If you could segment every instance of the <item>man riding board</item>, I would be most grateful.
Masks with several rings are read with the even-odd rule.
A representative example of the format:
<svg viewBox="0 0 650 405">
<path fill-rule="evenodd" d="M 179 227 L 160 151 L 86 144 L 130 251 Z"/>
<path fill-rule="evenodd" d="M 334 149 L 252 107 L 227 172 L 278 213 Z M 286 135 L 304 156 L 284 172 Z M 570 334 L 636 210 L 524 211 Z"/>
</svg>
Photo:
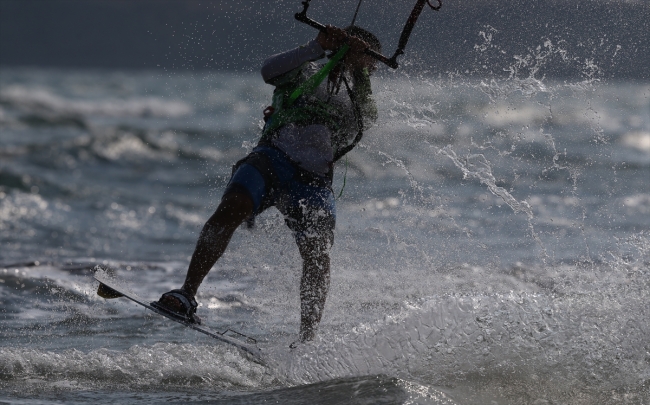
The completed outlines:
<svg viewBox="0 0 650 405">
<path fill-rule="evenodd" d="M 375 60 L 363 52 L 367 47 L 381 53 L 380 44 L 374 35 L 356 26 L 343 29 L 329 26 L 306 45 L 270 57 L 264 63 L 261 70 L 264 81 L 274 86 L 273 105 L 265 110 L 266 123 L 260 141 L 250 154 L 236 164 L 219 206 L 202 229 L 182 287 L 164 294 L 153 306 L 182 317 L 190 322 L 200 323 L 195 296 L 204 278 L 224 252 L 236 227 L 273 205 L 281 212 L 297 243 L 303 262 L 303 268 L 300 288 L 301 312 L 299 342 L 312 341 L 321 319 L 330 282 L 330 249 L 333 243 L 335 220 L 335 198 L 332 190 L 333 164 L 360 141 L 363 129 L 377 120 L 377 108 L 371 96 L 370 75 L 375 69 Z M 336 53 L 329 65 L 321 67 L 314 62 L 324 57 L 327 50 Z M 340 62 L 334 63 L 336 57 L 341 57 Z"/>
</svg>

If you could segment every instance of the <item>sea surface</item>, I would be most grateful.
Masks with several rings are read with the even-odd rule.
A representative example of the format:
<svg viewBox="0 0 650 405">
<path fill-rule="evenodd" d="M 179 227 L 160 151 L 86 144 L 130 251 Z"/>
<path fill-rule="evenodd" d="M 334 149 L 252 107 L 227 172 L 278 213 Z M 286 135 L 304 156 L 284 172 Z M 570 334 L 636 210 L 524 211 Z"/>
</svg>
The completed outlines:
<svg viewBox="0 0 650 405">
<path fill-rule="evenodd" d="M 501 77 L 380 71 L 373 81 L 381 118 L 352 152 L 336 166 L 337 226 L 333 250 L 331 289 L 317 340 L 292 350 L 288 346 L 298 334 L 300 259 L 294 242 L 278 211 L 272 208 L 259 217 L 253 229 L 241 228 L 198 292 L 199 314 L 207 325 L 218 330 L 232 328 L 255 338 L 264 354 L 263 363 L 122 299 L 105 300 L 97 296 L 92 268 L 106 265 L 138 294 L 151 301 L 182 283 L 199 231 L 218 204 L 233 164 L 254 146 L 272 89 L 255 73 L 1 69 L 0 74 L 0 403 L 23 404 L 193 403 L 198 404 L 650 404 L 650 83 L 601 80 L 594 74 L 571 80 L 552 80 L 514 71 Z"/>
</svg>

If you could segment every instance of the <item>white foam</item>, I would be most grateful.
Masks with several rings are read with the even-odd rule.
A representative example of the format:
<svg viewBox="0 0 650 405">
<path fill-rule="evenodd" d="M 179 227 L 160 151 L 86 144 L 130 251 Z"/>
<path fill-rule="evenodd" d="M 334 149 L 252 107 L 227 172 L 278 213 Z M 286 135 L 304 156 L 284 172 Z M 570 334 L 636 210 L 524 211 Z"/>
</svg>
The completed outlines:
<svg viewBox="0 0 650 405">
<path fill-rule="evenodd" d="M 629 196 L 623 198 L 623 205 L 628 209 L 628 214 L 632 215 L 640 213 L 645 215 L 650 214 L 650 195 L 646 194 L 637 194 Z"/>
<path fill-rule="evenodd" d="M 139 137 L 127 132 L 122 132 L 118 134 L 110 134 L 109 136 L 97 138 L 92 140 L 92 150 L 98 155 L 106 159 L 115 161 L 123 159 L 138 159 L 145 158 L 149 159 L 162 158 L 166 157 L 170 159 L 174 158 L 176 149 L 167 150 L 163 149 L 155 150 Z"/>
<path fill-rule="evenodd" d="M 87 353 L 74 349 L 57 352 L 23 348 L 0 348 L 0 376 L 11 381 L 20 381 L 27 377 L 39 379 L 46 382 L 43 388 L 67 382 L 74 381 L 76 386 L 98 388 L 103 387 L 140 388 L 165 386 L 165 388 L 193 386 L 209 389 L 259 389 L 270 386 L 276 382 L 267 368 L 244 358 L 237 350 L 221 345 L 202 346 L 186 344 L 159 343 L 152 346 L 134 346 L 125 351 L 116 351 L 104 349 L 94 350 Z"/>
<path fill-rule="evenodd" d="M 507 390 L 516 387 L 524 396 L 559 400 L 565 392 L 602 393 L 630 384 L 634 387 L 648 375 L 648 366 L 634 359 L 645 351 L 635 343 L 645 334 L 642 330 L 633 330 L 633 337 L 625 323 L 636 320 L 634 310 L 623 318 L 617 310 L 609 310 L 622 302 L 597 293 L 576 297 L 553 298 L 547 295 L 523 293 L 506 293 L 491 295 L 432 297 L 417 303 L 405 304 L 402 312 L 376 323 L 360 325 L 350 334 L 320 337 L 315 343 L 303 345 L 288 353 L 290 357 L 279 365 L 293 382 L 302 383 L 339 377 L 383 373 L 411 380 L 424 377 L 428 384 L 449 386 L 468 385 L 476 392 L 478 384 L 467 381 L 484 378 L 488 384 L 480 390 L 497 391 L 500 384 Z M 634 301 L 624 305 L 634 308 L 639 304 Z"/>
<path fill-rule="evenodd" d="M 46 221 L 50 220 L 57 212 L 61 213 L 70 211 L 70 207 L 64 204 L 58 203 L 52 203 L 45 200 L 41 195 L 37 194 L 26 193 L 14 190 L 8 194 L 4 193 L 0 193 L 0 230 L 5 230 L 18 223 L 22 220 L 27 220 L 37 218 Z"/>
<path fill-rule="evenodd" d="M 500 103 L 499 105 L 488 105 L 482 112 L 485 123 L 500 128 L 505 128 L 511 125 L 526 126 L 533 124 L 538 124 L 544 121 L 548 114 L 548 110 L 542 106 L 530 105 L 525 105 L 517 107 Z"/>
<path fill-rule="evenodd" d="M 650 132 L 644 131 L 636 131 L 634 132 L 629 132 L 624 135 L 621 140 L 621 143 L 626 146 L 634 148 L 647 153 L 650 153 Z"/>
<path fill-rule="evenodd" d="M 0 100 L 27 112 L 43 112 L 64 115 L 78 115 L 85 116 L 94 115 L 116 117 L 178 117 L 187 115 L 192 112 L 191 106 L 179 100 L 167 100 L 151 97 L 138 97 L 123 99 L 81 100 L 66 99 L 57 95 L 46 89 L 40 88 L 29 88 L 18 85 L 14 85 L 0 91 Z"/>
</svg>

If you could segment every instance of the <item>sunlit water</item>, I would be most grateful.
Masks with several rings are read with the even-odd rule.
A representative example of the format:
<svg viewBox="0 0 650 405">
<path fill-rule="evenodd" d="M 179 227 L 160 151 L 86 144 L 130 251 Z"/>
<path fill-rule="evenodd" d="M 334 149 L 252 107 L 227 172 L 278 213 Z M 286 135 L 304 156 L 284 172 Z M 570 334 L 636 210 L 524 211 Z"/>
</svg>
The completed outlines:
<svg viewBox="0 0 650 405">
<path fill-rule="evenodd" d="M 205 323 L 217 329 L 232 327 L 257 338 L 266 358 L 260 365 L 237 351 L 154 315 L 125 300 L 106 301 L 96 296 L 91 269 L 97 264 L 108 265 L 141 296 L 152 299 L 181 284 L 199 230 L 218 203 L 232 166 L 257 140 L 261 115 L 272 91 L 257 75 L 1 70 L 0 79 L 0 401 L 15 403 L 147 403 L 427 404 L 641 404 L 650 402 L 650 181 L 650 83 L 540 80 L 515 74 L 503 79 L 382 73 L 374 82 L 381 118 L 359 146 L 336 167 L 335 190 L 338 196 L 336 241 L 332 253 L 332 284 L 318 340 L 289 351 L 298 330 L 300 260 L 292 238 L 275 208 L 261 215 L 254 230 L 238 229 L 230 247 L 201 288 L 198 298 Z"/>
</svg>

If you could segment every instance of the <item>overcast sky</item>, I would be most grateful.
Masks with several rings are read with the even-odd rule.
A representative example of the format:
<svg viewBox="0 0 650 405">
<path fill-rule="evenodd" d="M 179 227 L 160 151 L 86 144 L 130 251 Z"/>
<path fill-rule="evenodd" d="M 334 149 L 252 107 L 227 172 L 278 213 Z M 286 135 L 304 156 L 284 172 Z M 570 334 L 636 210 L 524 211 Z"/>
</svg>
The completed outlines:
<svg viewBox="0 0 650 405">
<path fill-rule="evenodd" d="M 307 41 L 315 36 L 315 30 L 296 22 L 292 15 L 303 8 L 299 0 L 210 1 L 186 0 L 0 0 L 0 66 L 24 66 L 86 68 L 209 69 L 256 71 L 265 56 Z M 402 61 L 405 68 L 445 73 L 501 74 L 515 63 L 516 57 L 535 56 L 547 51 L 545 62 L 534 75 L 584 77 L 586 60 L 593 60 L 604 78 L 633 78 L 650 79 L 650 2 L 644 1 L 545 0 L 457 1 L 443 0 L 443 8 L 438 12 L 425 8 L 414 31 Z M 416 0 L 364 0 L 357 23 L 376 32 L 384 44 L 386 54 L 392 54 L 405 21 Z M 313 0 L 309 15 L 318 21 L 343 26 L 350 22 L 357 0 Z"/>
</svg>

